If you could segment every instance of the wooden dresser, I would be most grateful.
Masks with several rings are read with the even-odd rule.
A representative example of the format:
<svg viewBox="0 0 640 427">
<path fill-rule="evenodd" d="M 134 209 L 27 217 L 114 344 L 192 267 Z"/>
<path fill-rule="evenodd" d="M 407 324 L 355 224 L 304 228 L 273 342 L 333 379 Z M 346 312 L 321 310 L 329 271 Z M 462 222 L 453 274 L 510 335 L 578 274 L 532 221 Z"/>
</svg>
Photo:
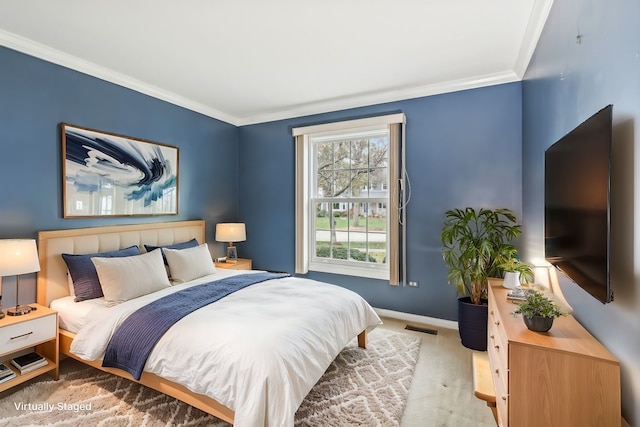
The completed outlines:
<svg viewBox="0 0 640 427">
<path fill-rule="evenodd" d="M 516 318 L 511 314 L 516 308 L 515 304 L 506 298 L 507 290 L 501 286 L 501 281 L 493 281 L 489 287 L 488 350 L 489 362 L 495 388 L 498 424 L 503 427 L 553 427 L 587 427 L 620 426 L 621 414 L 619 362 L 587 331 L 571 316 L 556 318 L 550 332 L 538 333 L 527 330 L 521 316 Z"/>
</svg>

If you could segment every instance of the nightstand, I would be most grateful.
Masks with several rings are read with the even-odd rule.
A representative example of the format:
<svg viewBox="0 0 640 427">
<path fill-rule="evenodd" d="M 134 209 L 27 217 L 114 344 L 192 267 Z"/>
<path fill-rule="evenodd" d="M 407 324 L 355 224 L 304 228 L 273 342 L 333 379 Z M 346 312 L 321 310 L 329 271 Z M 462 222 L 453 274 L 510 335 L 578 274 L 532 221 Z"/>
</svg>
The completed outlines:
<svg viewBox="0 0 640 427">
<path fill-rule="evenodd" d="M 58 319 L 57 312 L 46 307 L 36 304 L 28 304 L 36 309 L 25 315 L 19 316 L 6 316 L 0 320 L 0 361 L 16 372 L 17 376 L 10 380 L 0 383 L 0 392 L 10 389 L 14 386 L 50 371 L 57 381 L 59 374 L 58 329 Z M 12 358 L 21 354 L 20 351 L 35 347 L 35 351 L 47 359 L 47 365 L 22 375 L 11 363 Z"/>
<path fill-rule="evenodd" d="M 245 259 L 239 258 L 237 262 L 235 263 L 219 262 L 215 262 L 216 268 L 220 268 L 238 270 L 252 270 L 252 259 Z"/>
</svg>

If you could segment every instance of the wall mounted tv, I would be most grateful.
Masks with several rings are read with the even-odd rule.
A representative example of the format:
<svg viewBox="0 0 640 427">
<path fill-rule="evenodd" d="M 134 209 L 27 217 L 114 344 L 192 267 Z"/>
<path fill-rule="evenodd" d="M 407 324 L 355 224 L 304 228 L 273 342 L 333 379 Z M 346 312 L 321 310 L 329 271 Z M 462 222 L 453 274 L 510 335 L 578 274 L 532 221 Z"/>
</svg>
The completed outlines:
<svg viewBox="0 0 640 427">
<path fill-rule="evenodd" d="M 612 105 L 608 105 L 578 126 L 547 149 L 545 155 L 545 259 L 586 291 L 604 304 L 613 300 L 613 293 L 610 286 L 609 253 L 610 245 L 610 184 L 612 129 Z"/>
</svg>

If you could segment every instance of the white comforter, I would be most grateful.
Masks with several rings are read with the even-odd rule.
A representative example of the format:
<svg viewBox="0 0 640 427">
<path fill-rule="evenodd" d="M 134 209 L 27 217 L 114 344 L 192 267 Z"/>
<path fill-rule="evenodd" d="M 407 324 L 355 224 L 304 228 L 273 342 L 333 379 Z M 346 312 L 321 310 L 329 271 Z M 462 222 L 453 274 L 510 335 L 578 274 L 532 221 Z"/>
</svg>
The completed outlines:
<svg viewBox="0 0 640 427">
<path fill-rule="evenodd" d="M 381 322 L 369 304 L 357 294 L 342 287 L 301 278 L 288 277 L 268 281 L 250 286 L 188 315 L 173 326 L 156 345 L 145 365 L 145 370 L 183 385 L 194 392 L 207 395 L 235 411 L 234 425 L 238 427 L 277 426 L 293 426 L 295 412 L 305 397 L 333 360 L 349 341 L 365 329 L 372 329 Z M 111 335 L 118 325 L 134 311 L 153 300 L 186 287 L 218 279 L 226 275 L 243 273 L 242 271 L 220 270 L 216 274 L 125 302 L 114 307 L 94 309 L 90 319 L 77 334 L 71 346 L 71 352 L 86 360 L 102 359 Z"/>
</svg>

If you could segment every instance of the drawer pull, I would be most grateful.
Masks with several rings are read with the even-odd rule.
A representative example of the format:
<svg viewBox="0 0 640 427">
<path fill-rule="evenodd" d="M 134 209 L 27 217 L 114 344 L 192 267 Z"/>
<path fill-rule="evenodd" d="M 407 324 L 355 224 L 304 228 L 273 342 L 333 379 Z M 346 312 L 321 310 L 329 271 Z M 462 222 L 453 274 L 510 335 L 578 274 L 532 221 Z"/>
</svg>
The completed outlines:
<svg viewBox="0 0 640 427">
<path fill-rule="evenodd" d="M 502 396 L 502 400 L 505 401 L 507 400 L 506 396 Z"/>
<path fill-rule="evenodd" d="M 13 340 L 25 337 L 34 333 L 32 331 L 30 332 L 13 337 L 10 338 L 10 340 Z"/>
<path fill-rule="evenodd" d="M 499 369 L 495 369 L 495 372 L 498 376 L 499 374 Z"/>
<path fill-rule="evenodd" d="M 490 336 L 491 339 L 494 339 L 494 335 L 492 333 Z"/>
<path fill-rule="evenodd" d="M 498 349 L 499 351 L 500 347 L 499 345 L 495 345 L 494 347 L 497 351 Z"/>
<path fill-rule="evenodd" d="M 500 325 L 500 321 L 499 320 L 494 322 L 495 324 L 495 325 L 499 326 Z"/>
</svg>

